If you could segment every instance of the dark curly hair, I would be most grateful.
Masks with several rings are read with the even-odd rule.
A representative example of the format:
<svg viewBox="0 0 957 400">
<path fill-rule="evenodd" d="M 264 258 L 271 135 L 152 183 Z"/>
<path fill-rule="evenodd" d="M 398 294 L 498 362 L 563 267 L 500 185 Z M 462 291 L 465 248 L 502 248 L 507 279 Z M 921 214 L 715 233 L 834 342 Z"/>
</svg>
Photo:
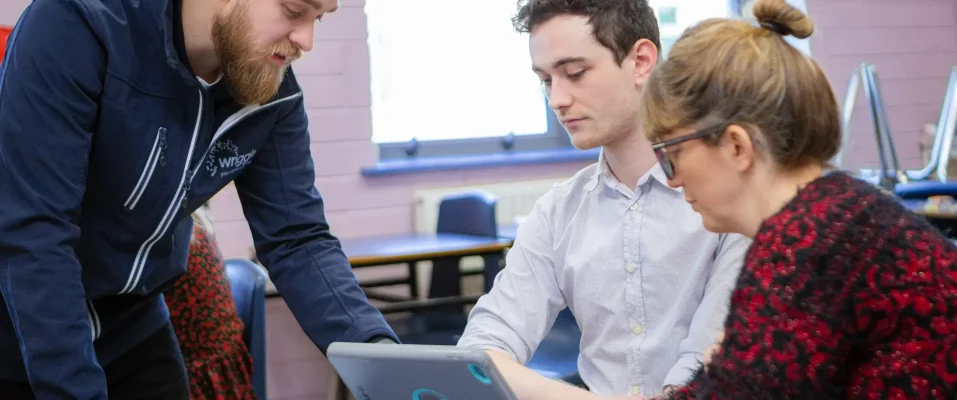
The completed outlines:
<svg viewBox="0 0 957 400">
<path fill-rule="evenodd" d="M 654 12 L 646 0 L 518 0 L 517 5 L 517 13 L 511 18 L 515 30 L 521 33 L 529 33 L 541 24 L 558 15 L 574 15 L 587 17 L 593 29 L 593 35 L 600 44 L 612 51 L 617 62 L 621 63 L 636 42 L 641 39 L 648 39 L 660 50 L 660 41 L 658 23 Z"/>
</svg>

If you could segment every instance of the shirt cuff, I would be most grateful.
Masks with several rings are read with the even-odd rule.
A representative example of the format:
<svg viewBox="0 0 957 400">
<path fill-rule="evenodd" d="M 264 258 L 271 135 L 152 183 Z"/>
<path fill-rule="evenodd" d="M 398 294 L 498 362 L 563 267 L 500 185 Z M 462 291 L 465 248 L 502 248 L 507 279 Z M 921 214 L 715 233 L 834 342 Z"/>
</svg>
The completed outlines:
<svg viewBox="0 0 957 400">
<path fill-rule="evenodd" d="M 459 347 L 472 348 L 489 351 L 488 350 L 496 351 L 505 355 L 517 362 L 523 365 L 527 360 L 522 359 L 508 346 L 504 343 L 500 344 L 486 341 L 480 341 L 466 336 L 459 341 L 457 345 Z"/>
<path fill-rule="evenodd" d="M 393 344 L 397 344 L 397 342 L 391 338 L 384 336 L 376 336 L 369 340 L 369 343 L 380 343 Z"/>
<path fill-rule="evenodd" d="M 673 385 L 674 386 L 682 387 L 688 384 L 697 372 L 703 365 L 701 361 L 693 354 L 688 354 L 681 357 L 675 365 L 666 376 L 663 382 L 663 386 Z"/>
</svg>

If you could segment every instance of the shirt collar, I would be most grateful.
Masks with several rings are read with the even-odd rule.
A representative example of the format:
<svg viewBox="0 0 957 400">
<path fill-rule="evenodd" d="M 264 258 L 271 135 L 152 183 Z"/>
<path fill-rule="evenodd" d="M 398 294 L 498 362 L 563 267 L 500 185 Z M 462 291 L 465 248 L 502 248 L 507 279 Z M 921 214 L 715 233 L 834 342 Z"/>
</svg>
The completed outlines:
<svg viewBox="0 0 957 400">
<path fill-rule="evenodd" d="M 617 185 L 617 180 L 610 172 L 604 150 L 602 149 L 599 156 L 598 164 L 592 179 L 586 187 L 590 191 L 596 189 L 599 183 L 606 182 L 611 186 Z M 682 192 L 681 188 L 674 188 L 668 185 L 668 181 L 659 163 L 655 163 L 647 173 L 639 179 L 637 186 L 641 186 L 647 183 L 650 179 L 654 179 L 663 186 L 677 192 Z M 630 188 L 634 190 L 637 188 Z"/>
</svg>

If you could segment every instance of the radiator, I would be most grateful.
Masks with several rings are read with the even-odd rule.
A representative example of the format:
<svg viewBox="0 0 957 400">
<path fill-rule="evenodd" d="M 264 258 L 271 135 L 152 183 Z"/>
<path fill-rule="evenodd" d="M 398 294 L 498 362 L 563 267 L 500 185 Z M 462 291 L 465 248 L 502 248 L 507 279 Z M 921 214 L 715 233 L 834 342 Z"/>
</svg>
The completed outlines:
<svg viewBox="0 0 957 400">
<path fill-rule="evenodd" d="M 414 206 L 415 232 L 423 234 L 430 234 L 436 231 L 439 207 L 442 198 L 446 196 L 474 190 L 483 190 L 496 197 L 496 221 L 499 225 L 515 223 L 530 213 L 537 200 L 552 188 L 554 184 L 569 179 L 566 177 L 548 179 L 455 187 L 436 188 L 420 190 L 414 193 Z M 422 290 L 419 295 L 424 296 L 428 291 L 431 282 L 431 262 L 423 262 L 419 264 L 417 279 L 419 286 Z M 460 267 L 462 271 L 481 271 L 484 267 L 484 261 L 479 257 L 467 257 L 462 259 Z M 482 292 L 483 283 L 480 279 L 466 279 L 462 285 L 463 294 L 478 294 Z"/>
<path fill-rule="evenodd" d="M 468 186 L 425 189 L 414 192 L 414 207 L 415 229 L 416 233 L 435 233 L 440 201 L 446 196 L 473 190 L 481 190 L 489 193 L 497 198 L 496 209 L 496 221 L 499 225 L 512 223 L 525 216 L 531 211 L 537 200 L 553 187 L 555 183 L 565 181 L 569 177 L 561 177 L 548 179 Z"/>
</svg>

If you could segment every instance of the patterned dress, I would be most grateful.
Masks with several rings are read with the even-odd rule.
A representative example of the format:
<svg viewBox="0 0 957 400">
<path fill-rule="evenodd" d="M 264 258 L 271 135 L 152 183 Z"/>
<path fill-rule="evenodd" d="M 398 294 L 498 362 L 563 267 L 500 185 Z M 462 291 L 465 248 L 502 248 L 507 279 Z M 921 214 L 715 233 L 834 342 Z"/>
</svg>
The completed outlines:
<svg viewBox="0 0 957 400">
<path fill-rule="evenodd" d="M 182 350 L 191 386 L 191 400 L 232 400 L 255 399 L 255 394 L 251 385 L 252 359 L 242 339 L 243 325 L 236 312 L 222 257 L 212 236 L 199 224 L 194 224 L 193 238 L 191 242 L 187 271 L 165 295 L 172 322 Z"/>
<path fill-rule="evenodd" d="M 674 399 L 957 399 L 957 250 L 951 242 L 920 217 L 904 210 L 897 201 L 874 187 L 837 172 L 812 182 L 781 210 L 764 222 L 754 239 L 732 297 L 724 340 L 705 371 L 701 368 L 687 386 L 668 397 Z"/>
</svg>

